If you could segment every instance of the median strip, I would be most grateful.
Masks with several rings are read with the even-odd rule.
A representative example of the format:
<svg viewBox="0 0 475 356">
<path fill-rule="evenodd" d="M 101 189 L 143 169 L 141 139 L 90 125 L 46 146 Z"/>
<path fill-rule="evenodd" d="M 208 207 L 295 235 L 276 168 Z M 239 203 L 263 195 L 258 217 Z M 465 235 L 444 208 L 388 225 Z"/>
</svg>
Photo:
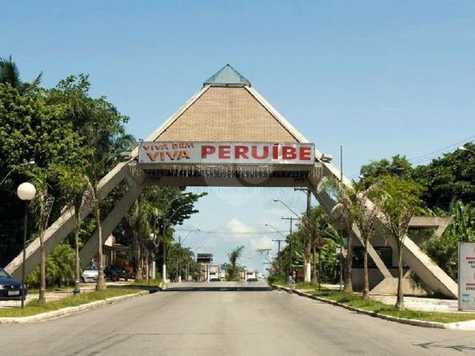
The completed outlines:
<svg viewBox="0 0 475 356">
<path fill-rule="evenodd" d="M 475 313 L 455 313 L 418 311 L 406 309 L 402 310 L 397 310 L 394 306 L 386 304 L 373 300 L 364 300 L 361 296 L 326 290 L 313 290 L 305 291 L 298 289 L 293 289 L 283 285 L 273 284 L 273 287 L 330 304 L 342 307 L 349 310 L 379 318 L 406 324 L 425 327 L 464 330 L 475 330 Z"/>
</svg>

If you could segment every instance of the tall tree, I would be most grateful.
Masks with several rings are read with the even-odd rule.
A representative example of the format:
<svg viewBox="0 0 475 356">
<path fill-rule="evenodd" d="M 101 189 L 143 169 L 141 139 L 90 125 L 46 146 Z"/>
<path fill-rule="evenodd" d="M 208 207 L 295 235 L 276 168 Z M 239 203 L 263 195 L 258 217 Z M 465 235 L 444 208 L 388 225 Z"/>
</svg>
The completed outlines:
<svg viewBox="0 0 475 356">
<path fill-rule="evenodd" d="M 310 209 L 308 213 L 303 217 L 300 227 L 299 225 L 299 231 L 302 231 L 306 239 L 304 246 L 306 255 L 309 256 L 313 256 L 314 262 L 314 272 L 315 280 L 320 286 L 321 278 L 320 273 L 319 273 L 321 265 L 320 253 L 326 242 L 325 235 L 325 231 L 326 227 L 324 221 L 324 211 L 320 208 L 316 208 L 314 209 Z M 319 256 L 318 260 L 315 256 Z"/>
<path fill-rule="evenodd" d="M 129 213 L 128 222 L 134 242 L 136 273 L 137 276 L 142 275 L 141 265 L 145 255 L 149 255 L 153 258 L 158 251 L 161 244 L 162 252 L 161 263 L 166 264 L 166 247 L 171 244 L 173 237 L 173 226 L 182 224 L 186 220 L 199 211 L 194 207 L 197 200 L 207 194 L 204 193 L 200 194 L 196 194 L 189 192 L 184 192 L 177 188 L 163 187 L 147 187 L 141 195 L 139 199 L 131 209 Z M 142 232 L 147 225 L 147 232 Z"/>
<path fill-rule="evenodd" d="M 23 92 L 29 89 L 35 88 L 40 84 L 42 75 L 41 73 L 30 83 L 20 81 L 20 76 L 18 68 L 15 62 L 13 60 L 11 55 L 8 59 L 0 57 L 0 83 L 8 84 L 22 92 Z"/>
<path fill-rule="evenodd" d="M 369 299 L 369 287 L 368 264 L 368 249 L 370 240 L 374 235 L 377 219 L 377 215 L 378 211 L 376 205 L 369 201 L 369 197 L 373 191 L 374 185 L 366 189 L 362 183 L 353 182 L 352 190 L 348 189 L 347 194 L 351 203 L 350 213 L 354 222 L 358 229 L 361 237 L 363 241 L 364 253 L 363 270 L 364 268 L 363 289 L 363 299 Z"/>
<path fill-rule="evenodd" d="M 369 163 L 361 167 L 360 172 L 361 180 L 365 187 L 367 188 L 376 182 L 381 177 L 389 175 L 408 178 L 412 177 L 414 169 L 408 159 L 404 156 L 398 155 L 394 155 L 390 160 L 386 159 L 376 160 Z"/>
<path fill-rule="evenodd" d="M 414 175 L 414 179 L 426 188 L 423 193 L 422 198 L 426 206 L 432 209 L 440 208 L 448 212 L 453 201 L 460 201 L 466 204 L 472 204 L 475 200 L 475 143 L 468 143 L 464 145 L 465 150 L 458 150 L 444 155 L 431 161 L 428 165 L 418 166 L 415 170 Z"/>
<path fill-rule="evenodd" d="M 238 260 L 241 258 L 243 250 L 244 250 L 244 246 L 239 246 L 231 251 L 228 255 L 229 262 L 227 272 L 227 279 L 231 281 L 233 281 L 239 278 L 239 273 L 240 269 L 238 264 Z"/>
<path fill-rule="evenodd" d="M 35 167 L 30 173 L 33 179 L 33 183 L 36 187 L 37 193 L 34 200 L 34 204 L 37 217 L 37 228 L 40 245 L 40 283 L 38 304 L 46 304 L 46 273 L 47 253 L 44 238 L 44 233 L 48 224 L 49 218 L 54 201 L 54 197 L 50 193 L 48 183 L 49 173 L 47 169 L 43 169 L 39 167 Z"/>
<path fill-rule="evenodd" d="M 48 98 L 48 103 L 56 105 L 63 105 L 66 119 L 71 122 L 85 144 L 89 149 L 89 156 L 82 168 L 90 194 L 96 222 L 99 243 L 98 248 L 98 276 L 96 289 L 100 290 L 105 288 L 104 269 L 102 225 L 101 209 L 103 204 L 102 198 L 98 188 L 99 181 L 121 158 L 122 150 L 131 149 L 132 138 L 125 134 L 124 125 L 129 118 L 119 113 L 115 106 L 104 97 L 93 98 L 89 95 L 90 83 L 87 76 L 81 74 L 79 77 L 71 76 L 60 82 L 57 87 L 50 91 Z"/>
<path fill-rule="evenodd" d="M 334 191 L 337 203 L 333 209 L 333 214 L 338 213 L 340 222 L 346 235 L 346 244 L 347 252 L 345 258 L 343 278 L 344 278 L 344 291 L 347 293 L 353 293 L 352 273 L 353 251 L 353 226 L 354 222 L 353 211 L 353 202 L 351 198 L 353 191 L 353 187 L 348 187 L 338 180 L 334 179 L 327 182 L 328 186 Z"/>
<path fill-rule="evenodd" d="M 384 215 L 383 221 L 389 233 L 396 242 L 398 257 L 398 283 L 396 307 L 400 310 L 404 308 L 404 298 L 402 282 L 403 280 L 403 242 L 408 230 L 410 221 L 417 211 L 421 204 L 420 196 L 423 188 L 414 181 L 410 179 L 387 175 L 380 178 L 379 182 L 375 188 L 373 197 L 378 207 Z"/>
<path fill-rule="evenodd" d="M 87 194 L 87 181 L 80 166 L 72 167 L 61 165 L 57 165 L 55 169 L 57 173 L 59 183 L 61 191 L 62 199 L 66 204 L 68 206 L 72 206 L 74 210 L 74 239 L 75 261 L 74 276 L 75 274 L 75 284 L 74 293 L 80 293 L 80 284 L 79 284 L 81 276 L 80 269 L 80 256 L 79 252 L 80 246 L 80 234 L 83 217 L 81 215 L 81 209 L 85 203 L 87 205 L 90 198 L 90 194 Z"/>
</svg>

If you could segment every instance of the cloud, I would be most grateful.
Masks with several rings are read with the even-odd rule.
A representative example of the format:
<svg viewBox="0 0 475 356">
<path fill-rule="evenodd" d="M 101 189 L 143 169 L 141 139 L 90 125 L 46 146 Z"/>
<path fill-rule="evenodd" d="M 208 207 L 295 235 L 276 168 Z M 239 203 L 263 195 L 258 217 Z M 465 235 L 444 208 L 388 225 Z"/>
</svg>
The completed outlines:
<svg viewBox="0 0 475 356">
<path fill-rule="evenodd" d="M 253 250 L 266 249 L 272 249 L 273 247 L 273 242 L 271 238 L 266 236 L 261 236 L 263 237 L 257 237 L 250 239 L 250 246 Z"/>
<path fill-rule="evenodd" d="M 232 218 L 227 222 L 225 226 L 226 230 L 229 230 L 231 238 L 236 240 L 247 239 L 251 236 L 248 235 L 251 234 L 256 231 L 255 230 L 254 228 L 244 223 L 238 219 L 236 218 Z"/>
</svg>

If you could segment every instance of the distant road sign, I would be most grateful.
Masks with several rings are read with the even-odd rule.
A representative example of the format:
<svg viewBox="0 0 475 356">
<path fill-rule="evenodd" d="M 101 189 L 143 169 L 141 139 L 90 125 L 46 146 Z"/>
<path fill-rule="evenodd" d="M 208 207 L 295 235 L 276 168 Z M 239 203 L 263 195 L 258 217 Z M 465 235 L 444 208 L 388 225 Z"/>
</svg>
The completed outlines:
<svg viewBox="0 0 475 356">
<path fill-rule="evenodd" d="M 200 263 L 211 263 L 213 260 L 213 254 L 209 253 L 198 253 L 197 256 L 197 262 Z"/>
<path fill-rule="evenodd" d="M 475 310 L 475 243 L 463 242 L 459 242 L 458 260 L 459 264 L 459 278 L 458 282 L 459 288 L 459 294 L 458 298 L 459 310 Z"/>
</svg>

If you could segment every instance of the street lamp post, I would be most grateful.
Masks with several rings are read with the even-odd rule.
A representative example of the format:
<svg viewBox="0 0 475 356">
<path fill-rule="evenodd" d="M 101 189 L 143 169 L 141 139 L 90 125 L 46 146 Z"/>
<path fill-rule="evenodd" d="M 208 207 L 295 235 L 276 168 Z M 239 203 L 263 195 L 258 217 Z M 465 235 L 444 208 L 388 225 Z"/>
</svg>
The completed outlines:
<svg viewBox="0 0 475 356">
<path fill-rule="evenodd" d="M 293 246 L 292 242 L 293 224 L 296 219 L 295 217 L 281 217 L 282 220 L 289 220 L 290 225 L 289 226 L 289 243 L 288 241 L 289 247 L 289 264 L 288 277 L 290 283 L 290 278 L 292 274 L 293 270 L 292 266 L 293 262 Z"/>
<path fill-rule="evenodd" d="M 300 218 L 300 214 L 297 213 L 292 209 L 283 201 L 279 199 L 274 199 L 273 202 L 277 202 L 282 204 L 284 206 L 290 211 L 297 217 Z"/>
<path fill-rule="evenodd" d="M 166 219 L 160 228 L 160 235 L 162 236 L 163 246 L 163 252 L 162 257 L 163 261 L 162 268 L 162 277 L 163 283 L 167 283 L 167 275 L 166 256 L 167 258 L 166 244 L 165 235 L 168 225 L 171 221 L 171 220 L 180 209 L 184 208 L 183 204 L 177 208 L 171 216 Z M 168 204 L 168 208 L 170 208 L 173 202 L 179 199 L 182 196 L 178 196 L 171 200 Z"/>
<path fill-rule="evenodd" d="M 275 239 L 271 240 L 278 243 L 278 247 L 277 258 L 279 258 L 281 250 L 281 244 L 284 240 L 285 241 L 285 235 L 284 235 L 272 225 L 266 223 L 265 226 L 270 228 L 275 231 L 279 233 L 284 239 Z M 282 273 L 282 262 L 280 259 L 278 264 L 279 268 L 279 273 Z"/>
<path fill-rule="evenodd" d="M 36 194 L 36 188 L 32 183 L 26 182 L 19 185 L 17 189 L 17 195 L 20 200 L 24 201 L 24 228 L 23 241 L 22 264 L 22 287 L 21 308 L 24 308 L 24 303 L 26 295 L 25 294 L 26 289 L 25 286 L 25 272 L 26 250 L 27 233 L 28 219 L 28 206 L 30 201 L 33 200 Z"/>
<path fill-rule="evenodd" d="M 275 199 L 272 201 L 281 203 L 284 206 L 296 216 L 296 218 L 292 217 L 284 217 L 280 219 L 285 220 L 289 220 L 290 224 L 289 233 L 290 233 L 289 238 L 289 269 L 288 273 L 289 283 L 292 271 L 292 243 L 291 238 L 292 232 L 292 228 L 294 220 L 299 220 L 301 216 L 292 209 L 283 201 L 279 199 Z"/>
<path fill-rule="evenodd" d="M 179 249 L 181 254 L 182 242 L 183 244 L 188 237 L 189 237 L 191 233 L 195 232 L 199 232 L 200 230 L 201 229 L 197 228 L 189 231 L 187 235 L 182 239 L 179 236 Z M 179 254 L 178 257 L 178 282 L 182 283 L 181 272 L 181 255 Z M 189 262 L 187 262 L 186 280 L 187 282 L 188 280 L 188 274 Z"/>
</svg>

